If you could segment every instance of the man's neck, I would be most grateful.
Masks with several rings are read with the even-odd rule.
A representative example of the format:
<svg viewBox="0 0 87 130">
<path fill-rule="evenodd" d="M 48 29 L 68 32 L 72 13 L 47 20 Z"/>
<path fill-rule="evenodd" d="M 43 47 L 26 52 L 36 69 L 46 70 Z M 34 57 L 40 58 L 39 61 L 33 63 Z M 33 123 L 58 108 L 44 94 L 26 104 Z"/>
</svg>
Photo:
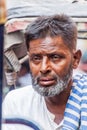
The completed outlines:
<svg viewBox="0 0 87 130">
<path fill-rule="evenodd" d="M 45 99 L 46 105 L 48 110 L 55 115 L 55 117 L 54 121 L 58 124 L 60 123 L 63 118 L 66 105 L 67 102 L 70 95 L 71 88 L 72 84 L 72 82 L 71 80 L 67 88 L 58 95 L 57 95 L 53 97 L 45 97 Z"/>
<path fill-rule="evenodd" d="M 59 94 L 52 97 L 45 97 L 46 104 L 48 104 L 52 106 L 58 106 L 66 104 L 70 94 L 72 87 L 72 78 L 69 82 L 68 86 Z"/>
</svg>

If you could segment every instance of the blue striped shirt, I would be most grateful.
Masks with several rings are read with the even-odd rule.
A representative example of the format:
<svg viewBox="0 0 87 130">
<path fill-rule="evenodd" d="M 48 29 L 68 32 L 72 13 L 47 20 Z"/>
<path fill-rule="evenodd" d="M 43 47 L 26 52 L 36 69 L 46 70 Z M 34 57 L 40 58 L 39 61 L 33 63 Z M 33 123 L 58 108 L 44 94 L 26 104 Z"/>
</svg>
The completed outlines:
<svg viewBox="0 0 87 130">
<path fill-rule="evenodd" d="M 87 128 L 87 75 L 85 74 L 79 74 L 75 75 L 75 76 L 73 80 L 72 90 L 68 101 L 66 107 L 64 115 L 64 119 L 63 126 L 62 130 L 86 130 Z"/>
</svg>

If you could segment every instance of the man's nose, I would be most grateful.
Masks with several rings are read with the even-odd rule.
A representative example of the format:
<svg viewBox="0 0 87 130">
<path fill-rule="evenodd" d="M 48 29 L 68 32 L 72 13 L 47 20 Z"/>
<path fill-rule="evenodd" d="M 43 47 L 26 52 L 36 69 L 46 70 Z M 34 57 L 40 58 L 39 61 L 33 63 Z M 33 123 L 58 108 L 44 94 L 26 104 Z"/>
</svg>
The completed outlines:
<svg viewBox="0 0 87 130">
<path fill-rule="evenodd" d="M 49 57 L 44 56 L 44 58 L 43 58 L 40 70 L 41 73 L 45 74 L 51 71 L 50 66 L 50 62 L 48 58 Z"/>
</svg>

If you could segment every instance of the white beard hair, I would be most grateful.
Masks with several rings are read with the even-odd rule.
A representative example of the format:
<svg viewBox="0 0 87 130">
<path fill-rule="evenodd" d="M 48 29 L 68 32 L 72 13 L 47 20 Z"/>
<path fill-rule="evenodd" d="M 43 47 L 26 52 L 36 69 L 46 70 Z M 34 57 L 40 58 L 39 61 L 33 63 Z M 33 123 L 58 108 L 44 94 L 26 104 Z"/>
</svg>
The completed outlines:
<svg viewBox="0 0 87 130">
<path fill-rule="evenodd" d="M 31 74 L 32 78 L 32 83 L 34 90 L 38 92 L 39 94 L 43 96 L 52 97 L 56 95 L 58 95 L 66 88 L 68 83 L 72 76 L 72 68 L 68 74 L 65 74 L 68 76 L 64 76 L 61 80 L 58 75 L 57 78 L 57 84 L 49 87 L 38 86 L 40 85 L 37 83 L 37 78 L 36 76 L 35 80 Z"/>
</svg>

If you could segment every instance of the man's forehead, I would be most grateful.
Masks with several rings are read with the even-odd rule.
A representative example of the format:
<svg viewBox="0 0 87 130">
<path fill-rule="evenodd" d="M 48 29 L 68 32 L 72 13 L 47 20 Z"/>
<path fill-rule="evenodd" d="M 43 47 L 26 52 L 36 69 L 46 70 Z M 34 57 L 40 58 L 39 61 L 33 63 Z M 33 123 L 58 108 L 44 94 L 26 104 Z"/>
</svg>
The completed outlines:
<svg viewBox="0 0 87 130">
<path fill-rule="evenodd" d="M 42 38 L 37 39 L 30 41 L 29 45 L 30 43 L 30 48 L 35 47 L 42 46 L 40 47 L 50 46 L 48 47 L 53 46 L 61 45 L 62 47 L 62 45 L 66 46 L 62 38 L 63 37 L 58 36 L 54 37 L 46 36 L 48 37 Z"/>
<path fill-rule="evenodd" d="M 64 51 L 67 52 L 68 51 L 69 53 L 70 50 L 66 44 L 65 44 L 63 40 L 60 36 L 56 37 L 52 37 L 48 36 L 44 38 L 39 39 L 41 38 L 34 40 L 30 41 L 30 45 L 29 50 L 30 53 L 35 53 L 36 52 L 41 53 L 43 52 L 46 53 L 44 52 L 49 53 L 64 52 Z"/>
</svg>

